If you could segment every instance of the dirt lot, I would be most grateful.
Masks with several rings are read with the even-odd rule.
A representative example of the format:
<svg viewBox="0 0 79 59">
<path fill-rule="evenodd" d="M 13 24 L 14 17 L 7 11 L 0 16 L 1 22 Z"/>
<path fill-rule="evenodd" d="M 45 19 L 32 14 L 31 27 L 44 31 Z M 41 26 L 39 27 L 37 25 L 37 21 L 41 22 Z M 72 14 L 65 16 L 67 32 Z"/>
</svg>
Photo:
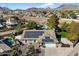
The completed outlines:
<svg viewBox="0 0 79 59">
<path fill-rule="evenodd" d="M 40 24 L 46 24 L 47 23 L 47 19 L 49 18 L 43 18 L 31 17 L 23 17 L 24 19 L 28 21 L 32 21 L 36 22 Z"/>
<path fill-rule="evenodd" d="M 73 21 L 79 23 L 79 20 L 77 19 L 70 19 L 62 18 L 58 21 L 61 23 L 65 22 L 70 23 Z"/>
<path fill-rule="evenodd" d="M 47 23 L 47 19 L 49 18 L 45 18 L 41 17 L 43 18 L 33 17 L 23 17 L 25 20 L 30 21 L 34 21 L 40 24 L 46 24 Z M 79 23 L 79 20 L 77 19 L 70 19 L 62 18 L 58 21 L 61 23 L 68 22 L 66 23 L 71 23 L 73 21 Z"/>
</svg>

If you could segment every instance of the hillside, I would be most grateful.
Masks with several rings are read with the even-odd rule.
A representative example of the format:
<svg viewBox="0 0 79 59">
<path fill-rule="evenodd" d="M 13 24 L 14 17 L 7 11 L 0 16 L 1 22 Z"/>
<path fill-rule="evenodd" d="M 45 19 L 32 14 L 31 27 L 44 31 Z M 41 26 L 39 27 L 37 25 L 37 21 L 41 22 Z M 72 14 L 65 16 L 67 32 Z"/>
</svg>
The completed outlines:
<svg viewBox="0 0 79 59">
<path fill-rule="evenodd" d="M 79 10 L 79 6 L 73 5 L 67 4 L 69 5 L 65 4 L 63 5 L 62 5 L 56 8 L 55 10 L 60 10 L 64 11 L 69 10 L 75 11 Z"/>
<path fill-rule="evenodd" d="M 0 11 L 9 11 L 10 9 L 6 7 L 0 7 Z"/>
</svg>

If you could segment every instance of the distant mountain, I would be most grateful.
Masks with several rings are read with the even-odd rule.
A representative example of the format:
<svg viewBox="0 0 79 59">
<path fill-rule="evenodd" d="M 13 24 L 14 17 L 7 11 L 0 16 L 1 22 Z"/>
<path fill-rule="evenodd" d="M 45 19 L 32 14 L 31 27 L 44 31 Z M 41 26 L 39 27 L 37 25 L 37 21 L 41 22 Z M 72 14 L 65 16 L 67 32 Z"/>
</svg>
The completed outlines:
<svg viewBox="0 0 79 59">
<path fill-rule="evenodd" d="M 26 9 L 26 11 L 35 11 L 39 12 L 42 11 L 40 12 L 44 11 L 48 11 L 46 12 L 53 10 L 50 8 L 37 8 L 34 7 Z"/>
<path fill-rule="evenodd" d="M 63 10 L 61 11 L 69 10 L 73 10 L 74 11 L 79 10 L 79 6 L 67 4 L 63 4 L 65 5 L 62 5 L 56 8 L 55 10 Z"/>
<path fill-rule="evenodd" d="M 6 7 L 0 7 L 0 11 L 9 11 L 10 9 Z"/>
<path fill-rule="evenodd" d="M 79 6 L 74 5 L 70 4 L 64 4 L 58 7 L 53 9 L 49 8 L 38 8 L 32 7 L 34 8 L 28 8 L 27 11 L 50 11 L 55 10 L 59 10 L 63 11 L 70 10 L 74 11 L 79 10 Z"/>
</svg>

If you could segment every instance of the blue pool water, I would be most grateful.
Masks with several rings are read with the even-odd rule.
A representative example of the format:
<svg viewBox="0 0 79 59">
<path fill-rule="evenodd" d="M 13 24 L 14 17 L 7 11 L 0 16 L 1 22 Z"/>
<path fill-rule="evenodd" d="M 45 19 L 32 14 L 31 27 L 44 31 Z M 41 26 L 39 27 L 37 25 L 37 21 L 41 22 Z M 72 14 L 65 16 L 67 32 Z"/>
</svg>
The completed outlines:
<svg viewBox="0 0 79 59">
<path fill-rule="evenodd" d="M 5 38 L 3 41 L 5 44 L 11 47 L 12 47 L 13 43 L 14 43 L 12 39 L 13 38 Z"/>
</svg>

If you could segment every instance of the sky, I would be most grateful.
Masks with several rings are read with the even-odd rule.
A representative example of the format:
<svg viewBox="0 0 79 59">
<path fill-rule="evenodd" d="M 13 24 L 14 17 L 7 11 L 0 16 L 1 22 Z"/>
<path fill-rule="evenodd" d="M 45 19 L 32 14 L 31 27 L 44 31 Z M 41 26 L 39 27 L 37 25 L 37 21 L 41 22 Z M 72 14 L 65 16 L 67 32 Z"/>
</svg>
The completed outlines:
<svg viewBox="0 0 79 59">
<path fill-rule="evenodd" d="M 25 9 L 34 7 L 39 8 L 48 8 L 46 7 L 54 8 L 58 7 L 63 4 L 65 3 L 0 3 L 0 7 L 7 7 L 14 10 L 15 9 Z M 79 6 L 79 3 L 71 3 L 71 5 L 75 5 Z M 69 3 L 68 2 L 68 4 L 69 4 Z"/>
</svg>

